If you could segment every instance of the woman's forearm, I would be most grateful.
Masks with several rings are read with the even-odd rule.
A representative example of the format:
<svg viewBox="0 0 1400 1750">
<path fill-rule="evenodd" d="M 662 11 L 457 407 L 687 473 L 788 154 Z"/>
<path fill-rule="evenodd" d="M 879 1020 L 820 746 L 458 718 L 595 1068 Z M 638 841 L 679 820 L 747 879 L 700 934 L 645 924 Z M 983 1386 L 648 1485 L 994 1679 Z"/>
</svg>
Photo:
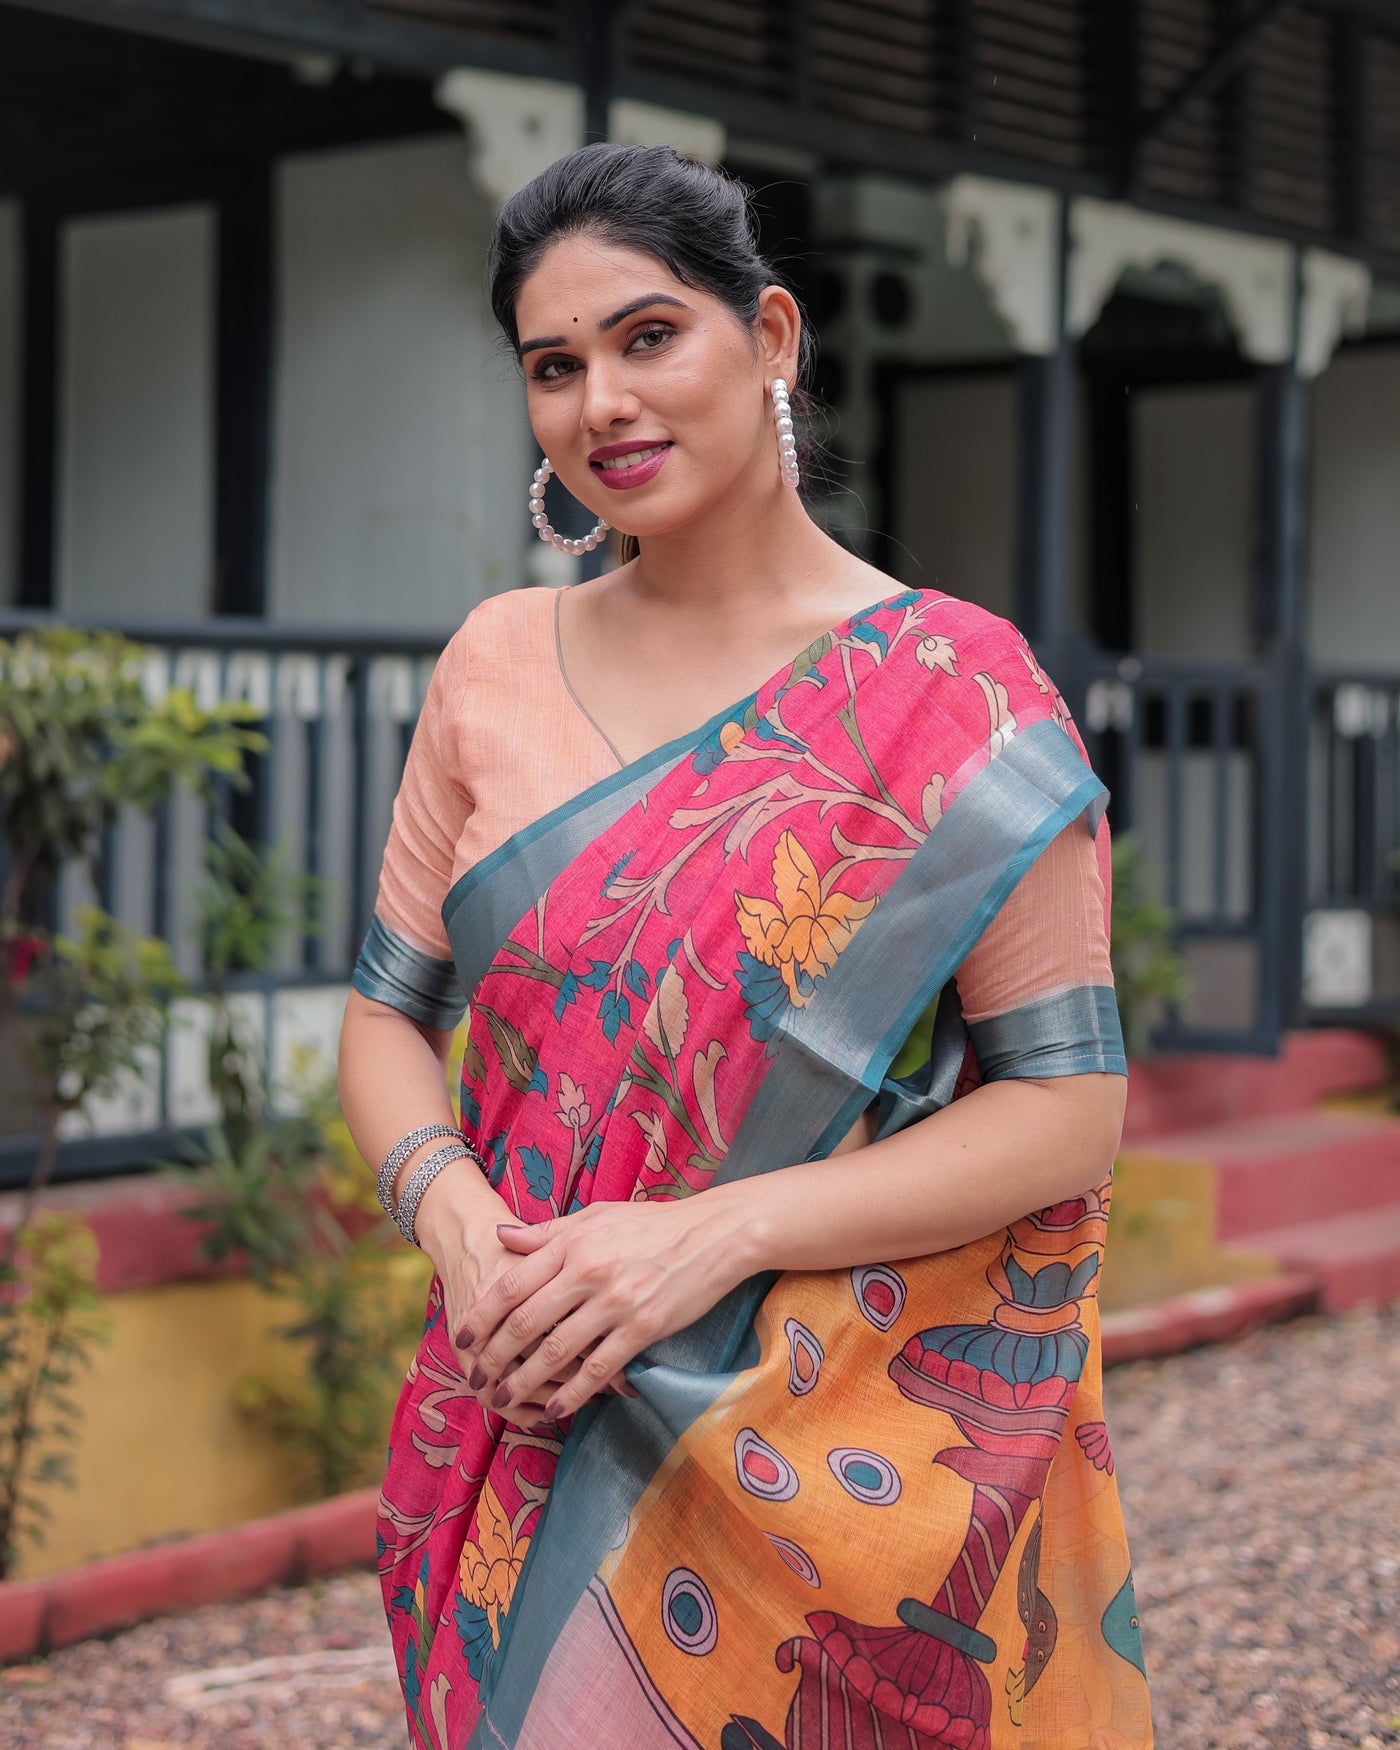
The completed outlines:
<svg viewBox="0 0 1400 1750">
<path fill-rule="evenodd" d="M 1126 1084 L 1124 1078 L 1105 1074 L 1041 1081 L 1006 1080 L 988 1084 L 894 1136 L 848 1153 L 715 1188 L 694 1200 L 696 1221 L 715 1219 L 731 1228 L 739 1259 L 738 1278 L 765 1271 L 837 1269 L 939 1253 L 982 1237 L 1029 1213 L 1083 1193 L 1109 1170 L 1120 1135 Z"/>
<path fill-rule="evenodd" d="M 350 992 L 340 1042 L 339 1085 L 342 1110 L 358 1151 L 374 1168 L 405 1135 L 427 1124 L 457 1125 L 445 1081 L 451 1034 L 424 1029 L 400 1012 Z M 459 1220 L 478 1210 L 482 1221 L 493 1224 L 502 1218 L 502 1204 L 471 1161 L 438 1175 L 428 1189 L 419 1210 L 419 1237 L 424 1240 L 443 1201 L 455 1204 Z M 413 1170 L 447 1140 L 440 1137 L 423 1144 L 400 1165 L 393 1194 L 397 1200 Z"/>
</svg>

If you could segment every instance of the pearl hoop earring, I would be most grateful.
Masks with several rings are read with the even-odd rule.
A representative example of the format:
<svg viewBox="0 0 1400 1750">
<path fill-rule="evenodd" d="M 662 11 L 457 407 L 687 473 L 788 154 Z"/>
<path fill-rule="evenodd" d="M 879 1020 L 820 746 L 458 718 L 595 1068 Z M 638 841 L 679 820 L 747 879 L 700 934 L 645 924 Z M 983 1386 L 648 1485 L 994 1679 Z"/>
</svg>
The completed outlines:
<svg viewBox="0 0 1400 1750">
<path fill-rule="evenodd" d="M 529 509 L 531 522 L 541 540 L 570 555 L 579 556 L 592 551 L 604 538 L 610 525 L 600 517 L 588 535 L 580 538 L 567 538 L 554 530 L 545 511 L 544 490 L 554 471 L 549 460 L 546 456 L 534 471 L 529 493 Z"/>
<path fill-rule="evenodd" d="M 789 390 L 785 379 L 775 377 L 770 386 L 782 477 L 785 483 L 795 488 L 799 484 L 800 478 Z"/>
</svg>

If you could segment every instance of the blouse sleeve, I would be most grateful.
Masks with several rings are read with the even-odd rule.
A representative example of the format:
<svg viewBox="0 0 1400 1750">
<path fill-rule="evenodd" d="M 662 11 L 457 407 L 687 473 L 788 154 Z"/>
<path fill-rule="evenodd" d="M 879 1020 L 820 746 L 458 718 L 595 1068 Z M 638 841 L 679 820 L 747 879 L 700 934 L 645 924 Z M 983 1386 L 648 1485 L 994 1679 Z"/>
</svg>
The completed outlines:
<svg viewBox="0 0 1400 1750">
<path fill-rule="evenodd" d="M 964 961 L 955 980 L 983 1080 L 1062 1076 L 1090 1072 L 1127 1073 L 1109 950 L 1109 854 L 1107 825 L 1091 836 L 1081 819 L 1066 827 L 1031 866 Z"/>
<path fill-rule="evenodd" d="M 466 1002 L 441 917 L 441 907 L 452 884 L 456 846 L 475 805 L 464 781 L 458 725 L 466 673 L 465 627 L 451 641 L 434 669 L 394 803 L 392 824 L 382 864 L 375 913 L 352 976 L 353 987 L 372 1000 L 389 1005 L 429 1027 L 451 1030 L 463 1016 Z"/>
</svg>

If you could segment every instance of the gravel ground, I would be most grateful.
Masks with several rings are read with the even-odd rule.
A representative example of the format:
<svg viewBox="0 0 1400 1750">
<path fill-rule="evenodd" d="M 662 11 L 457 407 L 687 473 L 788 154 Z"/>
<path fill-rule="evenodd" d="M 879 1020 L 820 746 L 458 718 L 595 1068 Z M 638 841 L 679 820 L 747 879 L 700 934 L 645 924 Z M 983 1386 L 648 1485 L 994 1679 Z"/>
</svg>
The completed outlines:
<svg viewBox="0 0 1400 1750">
<path fill-rule="evenodd" d="M 1335 1750 L 1400 1744 L 1400 1308 L 1263 1330 L 1229 1347 L 1118 1369 L 1109 1375 L 1110 1423 L 1134 1554 L 1160 1750 Z M 0 1742 L 10 1750 L 281 1750 L 403 1745 L 400 1706 L 373 1577 L 354 1575 L 232 1606 L 213 1607 L 61 1651 L 45 1662 L 0 1673 Z"/>
</svg>

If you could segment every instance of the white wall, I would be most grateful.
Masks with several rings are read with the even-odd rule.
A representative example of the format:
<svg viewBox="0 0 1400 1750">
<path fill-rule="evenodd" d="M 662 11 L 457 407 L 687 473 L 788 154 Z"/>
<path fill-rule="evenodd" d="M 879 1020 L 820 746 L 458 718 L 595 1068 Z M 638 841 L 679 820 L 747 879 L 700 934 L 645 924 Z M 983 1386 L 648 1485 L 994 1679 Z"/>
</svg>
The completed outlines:
<svg viewBox="0 0 1400 1750">
<path fill-rule="evenodd" d="M 19 353 L 22 246 L 18 203 L 0 200 L 0 604 L 15 601 L 18 534 L 20 415 L 20 358 Z"/>
<path fill-rule="evenodd" d="M 1133 537 L 1137 648 L 1152 657 L 1237 658 L 1250 654 L 1250 554 L 1252 521 L 1252 393 L 1247 383 L 1140 392 L 1133 397 Z"/>
<path fill-rule="evenodd" d="M 290 159 L 279 168 L 277 359 L 269 610 L 273 617 L 297 621 L 450 629 L 481 596 L 523 584 L 529 531 L 525 500 L 532 455 L 519 376 L 498 347 L 484 292 L 484 263 L 492 213 L 472 186 L 465 140 L 446 137 Z"/>
<path fill-rule="evenodd" d="M 1018 384 L 1014 373 L 990 376 L 912 379 L 898 391 L 895 427 L 895 500 L 899 514 L 894 569 L 901 581 L 917 587 L 941 589 L 1009 617 L 1013 614 L 1015 592 Z"/>
<path fill-rule="evenodd" d="M 61 258 L 62 290 L 57 606 L 66 613 L 193 618 L 210 610 L 212 592 L 214 228 L 212 209 L 191 207 L 77 220 L 64 229 Z"/>
<path fill-rule="evenodd" d="M 984 375 L 912 378 L 900 386 L 896 397 L 894 478 L 897 513 L 894 575 L 914 587 L 938 587 L 1015 621 L 1019 502 L 1021 387 L 1017 372 Z M 1086 611 L 1085 516 L 1084 502 L 1086 425 L 1081 400 L 1076 399 L 1072 428 L 1066 547 L 1071 613 L 1082 625 Z"/>
<path fill-rule="evenodd" d="M 1316 383 L 1313 394 L 1309 649 L 1315 662 L 1394 671 L 1400 667 L 1400 349 L 1341 353 Z"/>
</svg>

